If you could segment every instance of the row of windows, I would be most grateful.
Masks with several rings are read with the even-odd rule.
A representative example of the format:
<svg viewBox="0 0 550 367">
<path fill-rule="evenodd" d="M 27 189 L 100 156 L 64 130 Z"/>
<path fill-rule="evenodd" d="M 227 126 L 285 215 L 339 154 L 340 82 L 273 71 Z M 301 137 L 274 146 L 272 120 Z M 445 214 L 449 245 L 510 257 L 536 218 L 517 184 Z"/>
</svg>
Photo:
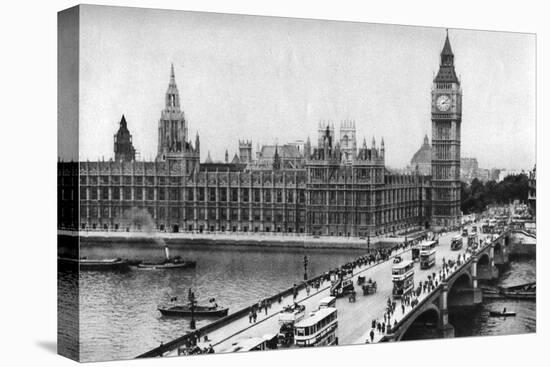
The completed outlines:
<svg viewBox="0 0 550 367">
<path fill-rule="evenodd" d="M 239 202 L 290 203 L 305 203 L 306 194 L 304 190 L 298 190 L 297 194 L 294 190 L 272 189 L 239 189 L 224 189 L 208 188 L 197 188 L 197 190 L 191 189 L 185 189 L 185 201 L 205 201 L 207 193 L 207 202 Z M 119 187 L 80 187 L 80 200 L 140 200 L 177 201 L 182 200 L 182 192 L 179 188 Z M 347 192 L 325 191 L 311 191 L 309 203 L 315 205 L 324 205 L 328 203 L 332 205 L 336 204 L 353 205 L 353 193 Z M 393 203 L 418 199 L 418 189 L 397 189 L 374 193 L 375 201 L 379 206 L 383 201 Z M 371 192 L 356 192 L 355 197 L 355 204 L 360 206 L 371 205 Z M 442 166 L 443 173 L 447 172 L 448 168 Z M 67 196 L 62 189 L 62 197 Z M 439 177 L 437 171 L 435 176 Z"/>
<path fill-rule="evenodd" d="M 168 208 L 164 207 L 158 207 L 155 214 L 154 207 L 147 207 L 146 209 L 154 219 L 165 219 L 169 217 L 176 220 L 182 218 L 189 220 L 195 219 L 195 214 L 197 215 L 196 219 L 207 220 L 255 221 L 293 222 L 297 221 L 305 223 L 306 217 L 305 211 L 264 210 L 256 209 L 250 210 L 244 208 L 240 210 L 240 216 L 238 209 L 234 208 L 207 209 L 203 208 L 190 208 L 172 207 Z M 125 211 L 129 209 L 118 206 L 109 207 L 107 206 L 89 206 L 91 207 L 81 209 L 80 214 L 82 218 L 110 218 L 114 219 L 119 218 L 126 218 Z"/>
<path fill-rule="evenodd" d="M 125 187 L 81 187 L 80 192 L 80 200 L 153 200 L 166 201 L 164 200 L 177 201 L 182 200 L 182 194 L 187 201 L 196 201 L 223 202 L 244 202 L 269 203 L 273 202 L 280 203 L 305 203 L 305 190 L 300 190 L 296 191 L 292 189 L 252 189 L 244 188 L 240 189 L 234 188 L 228 189 L 206 188 L 188 188 L 183 191 L 177 188 Z"/>
<path fill-rule="evenodd" d="M 339 178 L 343 180 L 345 179 L 345 175 L 339 175 L 338 172 L 329 169 L 323 168 L 311 168 L 311 176 L 312 180 L 316 181 L 323 180 L 333 180 Z M 356 169 L 356 175 L 357 179 L 363 182 L 368 182 L 372 180 L 377 181 L 381 180 L 382 176 L 382 170 L 376 170 L 364 168 Z M 353 178 L 348 177 L 349 181 Z"/>
<path fill-rule="evenodd" d="M 149 186 L 158 185 L 182 185 L 182 177 L 180 176 L 171 177 L 159 176 L 133 176 L 133 181 L 131 176 L 118 176 L 102 175 L 100 176 L 80 176 L 80 184 L 83 185 L 89 184 L 90 185 L 98 185 L 96 184 L 107 185 L 111 184 L 114 185 L 145 185 Z"/>
<path fill-rule="evenodd" d="M 383 224 L 409 218 L 417 217 L 421 212 L 418 207 L 409 207 L 407 208 L 403 208 L 373 213 L 366 213 L 362 212 L 357 214 L 355 217 L 355 223 L 358 225 L 366 225 L 370 224 L 373 217 L 375 218 L 377 223 Z M 310 219 L 312 224 L 348 224 L 353 222 L 353 216 L 351 213 L 343 212 L 310 212 Z"/>
<path fill-rule="evenodd" d="M 267 210 L 255 209 L 251 210 L 244 208 L 240 210 L 236 208 L 221 208 L 217 209 L 170 207 L 158 207 L 156 210 L 152 207 L 146 207 L 147 211 L 156 219 L 165 219 L 169 217 L 176 220 L 182 218 L 189 220 L 195 219 L 208 220 L 256 221 L 294 222 L 296 221 L 304 223 L 306 220 L 306 214 L 305 210 L 294 211 L 290 210 Z M 418 216 L 420 212 L 418 207 L 410 208 L 410 207 L 374 213 L 357 213 L 355 220 L 356 224 L 361 225 L 369 224 L 374 214 L 378 222 L 385 223 L 407 218 Z M 80 211 L 81 217 L 86 218 L 126 218 L 125 212 L 128 208 L 117 206 L 110 207 L 106 206 L 91 206 Z M 310 219 L 313 224 L 323 224 L 327 223 L 327 218 L 329 224 L 343 223 L 349 223 L 353 221 L 353 214 L 345 212 L 323 212 L 315 211 L 310 213 Z"/>
<path fill-rule="evenodd" d="M 208 230 L 212 232 L 219 230 L 223 232 L 229 231 L 232 232 L 237 232 L 239 228 L 235 225 L 221 225 L 218 230 L 217 227 L 213 225 L 207 226 L 200 224 L 195 227 L 193 224 L 189 224 L 184 228 L 180 228 L 179 224 L 168 226 L 162 223 L 158 225 L 158 230 L 176 232 L 187 230 L 190 232 L 193 231 L 203 232 Z M 121 230 L 130 231 L 131 226 L 126 223 L 115 223 L 111 225 L 105 223 L 101 224 L 94 222 L 88 224 L 84 222 L 80 224 L 82 230 L 88 230 L 90 229 L 95 230 L 99 229 L 106 230 L 113 230 L 117 231 Z M 263 232 L 282 232 L 291 233 L 295 232 L 304 233 L 306 229 L 302 226 L 296 227 L 287 224 L 282 226 L 280 225 L 272 227 L 268 225 L 263 227 Z M 245 225 L 240 228 L 240 231 L 245 232 L 251 231 L 255 232 L 259 232 L 261 231 L 259 226 L 249 227 Z M 142 225 L 137 225 L 135 229 L 140 230 L 142 229 Z"/>
</svg>

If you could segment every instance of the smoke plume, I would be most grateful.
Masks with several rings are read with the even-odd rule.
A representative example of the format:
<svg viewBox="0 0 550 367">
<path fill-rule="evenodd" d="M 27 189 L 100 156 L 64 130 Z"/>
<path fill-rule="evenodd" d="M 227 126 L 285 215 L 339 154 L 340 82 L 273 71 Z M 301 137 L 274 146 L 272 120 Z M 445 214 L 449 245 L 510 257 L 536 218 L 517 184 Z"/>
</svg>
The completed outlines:
<svg viewBox="0 0 550 367">
<path fill-rule="evenodd" d="M 147 233 L 150 234 L 153 239 L 159 246 L 166 247 L 164 240 L 158 236 L 153 219 L 150 214 L 146 209 L 142 209 L 135 207 L 127 210 L 123 212 L 123 218 L 128 222 L 129 226 L 132 226 L 136 228 L 140 228 Z"/>
</svg>

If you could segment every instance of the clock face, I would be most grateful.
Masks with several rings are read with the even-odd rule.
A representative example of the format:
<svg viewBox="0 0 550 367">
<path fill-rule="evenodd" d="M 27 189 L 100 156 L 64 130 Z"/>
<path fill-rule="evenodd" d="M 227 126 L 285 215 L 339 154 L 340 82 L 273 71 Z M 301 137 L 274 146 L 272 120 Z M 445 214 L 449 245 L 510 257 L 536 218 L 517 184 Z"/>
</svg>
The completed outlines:
<svg viewBox="0 0 550 367">
<path fill-rule="evenodd" d="M 449 110 L 451 105 L 451 98 L 447 95 L 442 95 L 437 98 L 436 105 L 439 110 L 444 112 Z"/>
</svg>

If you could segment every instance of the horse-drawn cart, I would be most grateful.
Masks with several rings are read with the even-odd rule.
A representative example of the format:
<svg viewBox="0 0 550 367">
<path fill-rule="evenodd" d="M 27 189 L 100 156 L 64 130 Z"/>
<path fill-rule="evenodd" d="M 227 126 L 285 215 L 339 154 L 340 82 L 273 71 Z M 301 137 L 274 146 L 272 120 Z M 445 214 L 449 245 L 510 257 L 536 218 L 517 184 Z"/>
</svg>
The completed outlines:
<svg viewBox="0 0 550 367">
<path fill-rule="evenodd" d="M 363 291 L 363 295 L 368 295 L 376 293 L 377 289 L 377 284 L 375 280 L 373 283 L 373 281 L 369 279 L 369 281 L 362 286 Z"/>
</svg>

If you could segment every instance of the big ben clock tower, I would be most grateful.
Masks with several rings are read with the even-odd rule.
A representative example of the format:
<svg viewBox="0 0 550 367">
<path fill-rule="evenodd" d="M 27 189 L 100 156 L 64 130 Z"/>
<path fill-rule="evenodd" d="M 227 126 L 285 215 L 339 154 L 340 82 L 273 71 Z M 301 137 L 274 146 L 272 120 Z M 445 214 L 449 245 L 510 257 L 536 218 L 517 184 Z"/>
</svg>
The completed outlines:
<svg viewBox="0 0 550 367">
<path fill-rule="evenodd" d="M 432 123 L 432 224 L 435 228 L 460 226 L 461 222 L 460 198 L 460 154 L 462 99 L 462 90 L 454 68 L 454 57 L 447 32 L 445 43 L 440 56 L 440 65 L 439 70 L 433 82 L 432 91 L 431 115 Z"/>
</svg>

